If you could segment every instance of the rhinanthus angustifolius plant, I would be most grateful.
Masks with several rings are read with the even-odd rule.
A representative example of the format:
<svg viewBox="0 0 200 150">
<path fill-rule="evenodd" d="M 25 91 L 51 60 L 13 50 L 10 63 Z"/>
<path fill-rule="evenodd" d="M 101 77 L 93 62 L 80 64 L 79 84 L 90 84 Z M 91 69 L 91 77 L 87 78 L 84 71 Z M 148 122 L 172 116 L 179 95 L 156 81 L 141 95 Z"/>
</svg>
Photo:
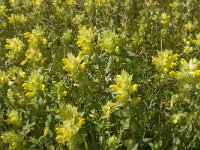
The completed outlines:
<svg viewBox="0 0 200 150">
<path fill-rule="evenodd" d="M 153 0 L 30 0 L 0 0 L 0 7 L 0 99 L 0 149 L 18 150 L 29 149 L 44 149 L 53 150 L 57 149 L 86 150 L 95 149 L 99 150 L 132 149 L 152 150 L 167 149 L 200 149 L 200 125 L 199 121 L 200 111 L 200 52 L 200 42 L 199 13 L 200 5 L 198 0 L 167 0 L 163 1 Z"/>
</svg>

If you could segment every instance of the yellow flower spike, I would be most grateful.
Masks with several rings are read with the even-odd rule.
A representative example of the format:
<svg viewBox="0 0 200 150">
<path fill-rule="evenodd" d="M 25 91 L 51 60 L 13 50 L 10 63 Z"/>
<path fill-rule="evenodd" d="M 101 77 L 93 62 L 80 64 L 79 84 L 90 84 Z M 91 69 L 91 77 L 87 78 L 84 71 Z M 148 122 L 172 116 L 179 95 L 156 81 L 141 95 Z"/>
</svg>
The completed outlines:
<svg viewBox="0 0 200 150">
<path fill-rule="evenodd" d="M 136 92 L 137 90 L 137 84 L 133 84 L 133 86 L 131 88 L 133 92 Z"/>
<path fill-rule="evenodd" d="M 35 92 L 27 92 L 25 96 L 28 98 L 33 98 L 35 96 Z"/>
<path fill-rule="evenodd" d="M 200 76 L 200 70 L 195 70 L 194 73 L 194 77 L 199 78 Z"/>
</svg>

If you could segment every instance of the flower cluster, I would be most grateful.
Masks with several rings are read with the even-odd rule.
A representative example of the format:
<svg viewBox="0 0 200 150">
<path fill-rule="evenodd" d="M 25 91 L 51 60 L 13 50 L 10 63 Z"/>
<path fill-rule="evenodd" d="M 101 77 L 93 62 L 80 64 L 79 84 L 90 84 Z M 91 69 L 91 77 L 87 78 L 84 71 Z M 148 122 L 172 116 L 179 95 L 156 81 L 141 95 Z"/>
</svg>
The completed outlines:
<svg viewBox="0 0 200 150">
<path fill-rule="evenodd" d="M 170 16 L 169 15 L 168 16 L 165 12 L 161 14 L 161 23 L 165 24 L 169 23 Z"/>
<path fill-rule="evenodd" d="M 103 116 L 106 118 L 110 118 L 110 116 L 114 111 L 117 106 L 117 104 L 113 102 L 109 101 L 104 105 L 102 107 Z"/>
<path fill-rule="evenodd" d="M 21 120 L 19 114 L 16 110 L 12 110 L 8 113 L 7 117 L 8 115 L 8 119 L 6 120 L 7 124 L 11 124 L 16 126 L 20 126 L 21 124 Z"/>
<path fill-rule="evenodd" d="M 104 105 L 102 107 L 103 117 L 106 118 L 110 118 L 110 116 L 117 108 L 122 106 L 126 104 L 126 102 L 131 101 L 131 95 L 132 93 L 137 91 L 137 84 L 132 84 L 132 75 L 130 75 L 124 70 L 122 70 L 121 73 L 121 75 L 117 75 L 115 79 L 113 80 L 117 83 L 109 86 L 110 90 L 114 93 L 112 94 L 116 95 L 115 97 L 116 101 L 114 102 L 109 101 Z M 132 103 L 135 103 L 136 99 L 132 100 L 135 101 Z"/>
<path fill-rule="evenodd" d="M 47 44 L 47 40 L 43 37 L 44 33 L 41 27 L 37 26 L 36 28 L 31 31 L 33 32 L 27 32 L 24 34 L 25 38 L 27 38 L 28 39 L 29 47 L 25 54 L 26 58 L 25 60 L 21 62 L 21 65 L 25 65 L 28 61 L 35 62 L 42 61 L 42 63 L 45 59 L 43 57 L 42 53 L 40 51 L 41 46 L 45 45 Z"/>
<path fill-rule="evenodd" d="M 121 73 L 121 75 L 117 75 L 115 79 L 113 80 L 117 83 L 116 84 L 110 85 L 110 89 L 113 91 L 116 96 L 115 98 L 120 101 L 125 101 L 129 99 L 131 95 L 132 92 L 136 92 L 137 90 L 137 84 L 133 84 L 131 83 L 132 81 L 132 75 L 130 75 L 124 70 L 122 70 Z"/>
<path fill-rule="evenodd" d="M 12 59 L 17 58 L 18 55 L 22 50 L 23 52 L 24 44 L 18 37 L 16 38 L 8 39 L 6 40 L 7 44 L 6 43 L 5 48 L 9 50 L 9 51 L 6 55 L 6 57 L 10 60 L 14 60 Z"/>
<path fill-rule="evenodd" d="M 101 32 L 98 38 L 98 42 L 100 46 L 101 50 L 103 50 L 111 54 L 116 53 L 116 54 L 120 54 L 120 50 L 118 45 L 117 45 L 119 38 L 119 36 L 112 31 L 110 30 L 103 30 L 105 31 Z"/>
<path fill-rule="evenodd" d="M 15 14 L 11 14 L 10 18 L 9 16 L 8 19 L 10 24 L 20 24 L 21 22 L 21 24 L 26 22 L 27 21 L 27 17 L 24 16 L 24 14 L 18 14 L 20 15 Z"/>
<path fill-rule="evenodd" d="M 166 51 L 158 52 L 158 57 L 154 57 L 152 61 L 153 65 L 155 65 L 158 71 L 162 74 L 167 74 L 173 69 L 177 66 L 177 60 L 179 59 L 179 55 L 177 54 L 173 54 L 173 52 L 169 50 L 164 50 Z"/>
<path fill-rule="evenodd" d="M 58 143 L 63 143 L 70 142 L 70 141 L 77 133 L 83 124 L 85 124 L 85 122 L 84 118 L 81 118 L 81 114 L 79 112 L 78 114 L 77 108 L 72 106 L 68 104 L 61 109 L 59 114 L 63 119 L 62 118 L 63 122 L 61 126 L 57 127 L 56 130 L 57 135 L 56 139 Z"/>
<path fill-rule="evenodd" d="M 79 48 L 80 46 L 82 50 L 79 52 L 79 56 L 86 55 L 90 54 L 92 50 L 92 44 L 94 40 L 94 38 L 93 29 L 91 27 L 87 29 L 87 27 L 85 26 L 79 26 L 78 29 L 79 29 L 78 33 L 79 33 L 77 37 L 78 39 L 77 44 Z"/>
<path fill-rule="evenodd" d="M 62 81 L 61 81 L 57 83 L 53 86 L 53 90 L 57 98 L 57 100 L 60 100 L 67 95 L 66 86 L 65 88 L 65 83 Z"/>
<path fill-rule="evenodd" d="M 193 58 L 195 59 L 190 59 L 188 63 L 184 58 L 181 58 L 180 61 L 179 71 L 176 71 L 170 72 L 170 75 L 177 78 L 178 79 L 182 79 L 180 80 L 186 79 L 192 81 L 191 79 L 194 77 L 197 78 L 199 77 L 198 72 L 200 63 L 197 59 Z"/>
<path fill-rule="evenodd" d="M 40 75 L 40 72 L 36 70 L 33 70 L 28 78 L 28 79 L 24 84 L 23 82 L 22 87 L 26 93 L 25 96 L 30 99 L 33 98 L 35 97 L 33 96 L 36 96 L 38 91 L 44 91 L 45 89 L 45 84 L 41 83 L 43 82 L 43 77 L 44 76 Z"/>
<path fill-rule="evenodd" d="M 2 139 L 4 143 L 8 143 L 9 145 L 9 150 L 18 150 L 23 149 L 23 145 L 22 144 L 23 140 L 21 136 L 13 132 L 5 132 L 1 135 L 1 139 Z"/>
<path fill-rule="evenodd" d="M 83 71 L 84 71 L 86 63 L 81 61 L 83 60 L 83 58 L 78 56 L 76 58 L 72 53 L 68 53 L 67 56 L 67 58 L 63 58 L 62 60 L 64 65 L 65 65 L 63 69 L 67 72 L 69 77 L 77 78 L 79 74 Z"/>
</svg>

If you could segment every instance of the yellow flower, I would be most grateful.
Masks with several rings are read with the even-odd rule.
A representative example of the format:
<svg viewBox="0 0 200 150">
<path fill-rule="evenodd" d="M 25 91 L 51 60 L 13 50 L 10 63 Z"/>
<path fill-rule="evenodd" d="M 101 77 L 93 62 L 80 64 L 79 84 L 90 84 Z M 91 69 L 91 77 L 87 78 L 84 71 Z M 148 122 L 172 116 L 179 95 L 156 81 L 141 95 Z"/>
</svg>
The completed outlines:
<svg viewBox="0 0 200 150">
<path fill-rule="evenodd" d="M 24 44 L 18 37 L 16 38 L 6 39 L 6 43 L 7 43 L 5 46 L 6 49 L 10 49 L 13 53 L 14 54 L 21 52 L 23 50 Z"/>
<path fill-rule="evenodd" d="M 179 58 L 179 54 L 172 54 L 174 53 L 170 50 L 164 50 L 166 51 L 158 52 L 158 57 L 154 57 L 152 61 L 152 64 L 156 66 L 156 68 L 161 74 L 165 74 L 167 73 L 175 67 L 177 66 L 177 63 L 176 62 Z"/>
<path fill-rule="evenodd" d="M 168 74 L 172 77 L 177 77 L 178 75 L 178 73 L 174 71 L 172 71 Z"/>
<path fill-rule="evenodd" d="M 180 61 L 181 65 L 184 65 L 188 62 L 183 58 L 182 57 Z"/>
<path fill-rule="evenodd" d="M 179 54 L 175 54 L 171 57 L 175 60 L 178 60 L 179 56 Z"/>
<path fill-rule="evenodd" d="M 15 56 L 13 55 L 15 55 L 13 51 L 9 51 L 6 55 L 7 58 L 11 60 L 15 58 Z"/>
<path fill-rule="evenodd" d="M 177 64 L 173 62 L 170 63 L 170 68 L 175 68 L 173 67 L 177 66 Z"/>
<path fill-rule="evenodd" d="M 84 62 L 81 64 L 81 69 L 84 70 L 85 70 L 86 64 L 88 63 Z"/>
<path fill-rule="evenodd" d="M 2 135 L 1 137 L 3 142 L 9 144 L 9 148 L 7 149 L 12 150 L 17 150 L 21 149 L 20 150 L 24 148 L 21 147 L 23 142 L 22 136 L 19 135 L 21 134 L 16 134 L 15 132 L 11 131 L 8 132 L 5 132 L 1 133 Z"/>
<path fill-rule="evenodd" d="M 166 24 L 169 22 L 170 17 L 171 16 L 167 15 L 165 12 L 161 14 L 161 23 Z"/>
<path fill-rule="evenodd" d="M 10 18 L 9 16 L 8 19 L 10 24 L 23 23 L 25 23 L 27 21 L 27 17 L 24 16 L 24 14 L 18 14 L 20 15 L 16 14 L 11 14 Z"/>
<path fill-rule="evenodd" d="M 185 30 L 189 30 L 188 31 L 192 29 L 193 26 L 190 20 L 188 23 L 184 25 Z"/>
<path fill-rule="evenodd" d="M 119 100 L 127 100 L 131 95 L 131 93 L 137 91 L 137 84 L 132 85 L 131 83 L 132 79 L 132 75 L 130 75 L 124 70 L 122 70 L 121 73 L 121 75 L 117 75 L 114 80 L 115 80 L 116 84 L 110 85 L 109 87 L 113 92 L 114 90 L 114 94 L 116 94 L 116 99 Z"/>
<path fill-rule="evenodd" d="M 47 128 L 45 128 L 44 133 L 45 138 L 49 133 L 49 129 Z"/>
<path fill-rule="evenodd" d="M 88 28 L 85 26 L 79 26 L 78 29 L 79 29 L 78 33 L 79 33 L 77 37 L 78 39 L 77 43 L 78 47 L 81 47 L 82 49 L 79 53 L 78 55 L 87 55 L 91 53 L 92 47 L 92 43 L 94 39 L 93 30 L 90 26 L 90 28 Z"/>
<path fill-rule="evenodd" d="M 35 96 L 35 92 L 27 92 L 25 96 L 28 98 L 33 98 Z"/>
<path fill-rule="evenodd" d="M 118 86 L 116 85 L 110 85 L 109 89 L 110 88 L 113 92 L 114 91 L 118 90 Z"/>
<path fill-rule="evenodd" d="M 133 102 L 134 106 L 136 106 L 141 103 L 141 99 L 142 98 L 138 97 L 134 99 Z"/>
<path fill-rule="evenodd" d="M 38 53 L 38 59 L 41 60 L 42 58 L 42 53 Z"/>
<path fill-rule="evenodd" d="M 23 83 L 25 84 L 22 84 L 23 89 L 25 90 L 29 90 L 31 87 L 32 86 L 28 83 Z"/>
<path fill-rule="evenodd" d="M 21 124 L 20 117 L 17 111 L 13 110 L 8 114 L 8 119 L 5 121 L 9 124 L 16 125 L 16 126 L 20 126 Z"/>
<path fill-rule="evenodd" d="M 81 63 L 82 59 L 82 58 L 77 56 L 76 58 L 72 53 L 68 53 L 67 56 L 67 58 L 63 58 L 62 60 L 64 65 L 63 69 L 67 72 L 68 72 L 68 76 L 71 77 L 73 77 L 79 73 L 84 70 L 86 63 L 82 62 L 84 63 Z"/>
<path fill-rule="evenodd" d="M 67 91 L 63 91 L 62 93 L 65 97 L 67 95 Z"/>
<path fill-rule="evenodd" d="M 19 75 L 20 77 L 25 78 L 26 74 L 25 72 L 21 71 L 20 70 Z"/>
<path fill-rule="evenodd" d="M 80 118 L 78 125 L 81 126 L 84 124 L 85 124 L 85 119 L 84 118 Z"/>
<path fill-rule="evenodd" d="M 153 58 L 152 60 L 152 64 L 155 65 L 159 64 L 158 63 L 157 58 Z"/>
<path fill-rule="evenodd" d="M 41 84 L 41 90 L 44 91 L 45 89 L 45 85 L 43 84 Z"/>
<path fill-rule="evenodd" d="M 64 136 L 61 135 L 57 135 L 56 137 L 56 141 L 59 143 L 64 143 Z"/>
<path fill-rule="evenodd" d="M 26 64 L 28 60 L 26 58 L 25 60 L 21 62 L 21 64 L 22 66 Z"/>
<path fill-rule="evenodd" d="M 117 100 L 122 100 L 124 96 L 121 94 L 117 94 L 116 97 Z"/>
<path fill-rule="evenodd" d="M 166 73 L 169 71 L 167 68 L 163 68 L 163 72 Z"/>
<path fill-rule="evenodd" d="M 118 35 L 114 32 L 110 30 L 103 30 L 105 31 L 101 32 L 100 36 L 98 38 L 98 42 L 101 49 L 102 50 L 112 54 L 114 53 L 118 53 L 116 54 L 120 53 L 119 45 L 118 47 L 117 44 L 119 40 L 119 39 Z"/>
<path fill-rule="evenodd" d="M 43 39 L 43 44 L 46 45 L 47 44 L 47 40 L 45 39 Z"/>
<path fill-rule="evenodd" d="M 64 128 L 58 127 L 56 129 L 56 133 L 59 134 L 63 132 Z"/>
<path fill-rule="evenodd" d="M 115 50 L 116 54 L 120 54 L 120 50 L 119 46 L 116 46 Z"/>
<path fill-rule="evenodd" d="M 173 8 L 177 8 L 175 7 L 179 6 L 179 3 L 175 2 L 171 3 L 168 5 Z"/>
<path fill-rule="evenodd" d="M 194 77 L 199 78 L 200 76 L 200 70 L 195 70 L 194 73 Z"/>
<path fill-rule="evenodd" d="M 109 118 L 113 111 L 116 106 L 116 103 L 114 103 L 110 101 L 109 101 L 104 105 L 102 107 L 103 116 L 106 118 Z"/>
<path fill-rule="evenodd" d="M 185 116 L 185 114 L 183 113 L 178 113 L 173 115 L 172 116 L 172 123 L 175 124 L 182 122 L 181 121 Z"/>
<path fill-rule="evenodd" d="M 137 91 L 137 84 L 134 84 L 132 87 L 132 91 L 135 92 Z"/>
</svg>

